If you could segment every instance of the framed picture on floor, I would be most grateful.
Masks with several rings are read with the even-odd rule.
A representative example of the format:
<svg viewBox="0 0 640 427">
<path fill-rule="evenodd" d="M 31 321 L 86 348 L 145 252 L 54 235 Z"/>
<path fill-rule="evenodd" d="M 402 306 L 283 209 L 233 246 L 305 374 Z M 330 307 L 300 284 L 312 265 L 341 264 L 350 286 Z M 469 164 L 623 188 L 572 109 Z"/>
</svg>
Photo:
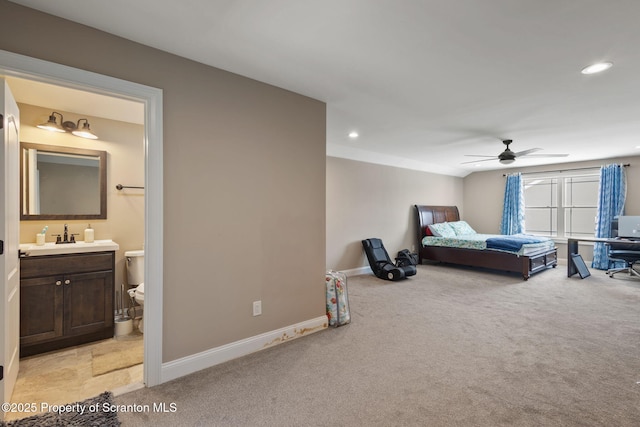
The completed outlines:
<svg viewBox="0 0 640 427">
<path fill-rule="evenodd" d="M 583 279 L 587 277 L 590 276 L 590 272 L 580 254 L 572 254 L 571 257 L 572 257 L 572 261 L 582 280 Z"/>
</svg>

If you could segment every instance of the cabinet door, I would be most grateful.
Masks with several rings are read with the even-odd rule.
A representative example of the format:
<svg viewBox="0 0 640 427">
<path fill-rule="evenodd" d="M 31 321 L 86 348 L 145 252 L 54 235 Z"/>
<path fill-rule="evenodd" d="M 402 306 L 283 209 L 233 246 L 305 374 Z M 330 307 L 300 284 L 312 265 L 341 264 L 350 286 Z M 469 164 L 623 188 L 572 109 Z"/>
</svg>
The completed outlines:
<svg viewBox="0 0 640 427">
<path fill-rule="evenodd" d="M 112 271 L 99 272 L 64 275 L 64 333 L 67 337 L 98 332 L 107 327 L 113 326 L 114 319 L 113 302 L 113 275 Z"/>
<path fill-rule="evenodd" d="M 21 345 L 29 344 L 62 336 L 63 332 L 63 276 L 49 276 L 40 278 L 24 279 L 20 280 L 20 341 Z"/>
</svg>

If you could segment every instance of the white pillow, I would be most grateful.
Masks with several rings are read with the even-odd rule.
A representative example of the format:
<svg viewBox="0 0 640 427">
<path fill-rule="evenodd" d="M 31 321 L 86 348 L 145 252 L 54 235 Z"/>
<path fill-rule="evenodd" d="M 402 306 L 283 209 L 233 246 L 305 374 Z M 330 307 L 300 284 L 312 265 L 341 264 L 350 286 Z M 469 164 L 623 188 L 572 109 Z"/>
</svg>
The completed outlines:
<svg viewBox="0 0 640 427">
<path fill-rule="evenodd" d="M 452 222 L 448 223 L 450 226 L 454 231 L 457 236 L 473 234 L 477 234 L 475 230 L 465 221 L 455 221 L 457 222 Z"/>
<path fill-rule="evenodd" d="M 445 223 L 437 223 L 428 225 L 429 228 L 434 236 L 439 237 L 456 237 L 456 234 L 453 228 L 446 221 Z"/>
</svg>

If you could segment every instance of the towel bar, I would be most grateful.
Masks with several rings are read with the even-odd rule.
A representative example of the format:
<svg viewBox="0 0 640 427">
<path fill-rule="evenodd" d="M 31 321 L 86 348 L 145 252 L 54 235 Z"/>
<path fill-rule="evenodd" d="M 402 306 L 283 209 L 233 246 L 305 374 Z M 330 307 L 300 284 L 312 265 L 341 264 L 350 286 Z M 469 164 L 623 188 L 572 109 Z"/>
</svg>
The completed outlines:
<svg viewBox="0 0 640 427">
<path fill-rule="evenodd" d="M 126 188 L 139 189 L 143 189 L 146 187 L 136 186 L 125 186 L 121 184 L 117 184 L 116 187 L 116 189 L 120 191 L 121 190 Z"/>
</svg>

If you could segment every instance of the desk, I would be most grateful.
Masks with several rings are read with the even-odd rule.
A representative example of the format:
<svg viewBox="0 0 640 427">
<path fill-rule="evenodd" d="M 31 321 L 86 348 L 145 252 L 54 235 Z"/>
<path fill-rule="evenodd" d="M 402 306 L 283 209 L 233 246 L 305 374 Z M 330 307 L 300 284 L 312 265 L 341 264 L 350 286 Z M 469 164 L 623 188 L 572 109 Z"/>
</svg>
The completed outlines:
<svg viewBox="0 0 640 427">
<path fill-rule="evenodd" d="M 568 252 L 567 261 L 567 276 L 570 277 L 577 273 L 577 270 L 575 266 L 572 261 L 572 254 L 578 254 L 578 242 L 589 242 L 612 243 L 610 244 L 616 243 L 620 244 L 621 243 L 638 246 L 638 251 L 640 251 L 640 240 L 614 239 L 616 238 L 590 238 L 586 237 L 584 238 L 568 238 L 567 243 Z"/>
</svg>

